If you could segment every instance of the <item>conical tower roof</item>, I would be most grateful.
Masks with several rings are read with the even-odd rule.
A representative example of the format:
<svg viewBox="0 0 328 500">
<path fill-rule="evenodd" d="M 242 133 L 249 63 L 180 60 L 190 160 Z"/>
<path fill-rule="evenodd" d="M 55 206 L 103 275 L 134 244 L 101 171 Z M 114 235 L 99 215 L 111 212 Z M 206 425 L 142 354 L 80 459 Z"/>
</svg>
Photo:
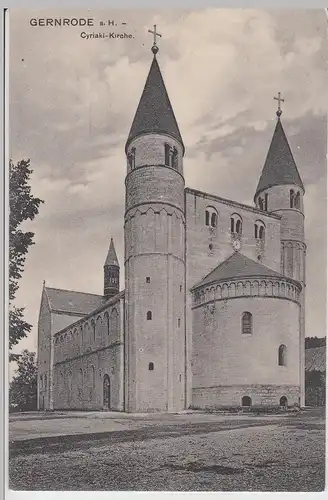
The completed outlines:
<svg viewBox="0 0 328 500">
<path fill-rule="evenodd" d="M 115 249 L 114 245 L 113 238 L 111 238 L 110 244 L 108 252 L 104 266 L 119 266 L 118 260 Z"/>
<path fill-rule="evenodd" d="M 145 133 L 162 133 L 171 136 L 180 142 L 184 150 L 182 138 L 178 126 L 167 92 L 155 54 L 153 59 L 141 98 L 132 124 L 126 145 L 126 149 L 131 141 L 136 137 Z"/>
<path fill-rule="evenodd" d="M 256 197 L 259 192 L 270 187 L 278 185 L 293 184 L 299 186 L 304 192 L 304 187 L 294 159 L 279 116 L 277 122 L 262 172 L 256 191 L 254 198 Z"/>
</svg>

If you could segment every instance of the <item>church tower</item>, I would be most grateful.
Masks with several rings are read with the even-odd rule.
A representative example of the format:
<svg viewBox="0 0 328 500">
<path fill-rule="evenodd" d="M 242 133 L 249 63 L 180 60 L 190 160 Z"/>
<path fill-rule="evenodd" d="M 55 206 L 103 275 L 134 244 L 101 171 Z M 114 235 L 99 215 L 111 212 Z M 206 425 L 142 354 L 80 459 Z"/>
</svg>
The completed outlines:
<svg viewBox="0 0 328 500">
<path fill-rule="evenodd" d="M 279 93 L 277 98 L 278 102 L 277 121 L 273 136 L 254 198 L 257 208 L 281 215 L 281 274 L 300 282 L 302 286 L 301 299 L 300 326 L 300 403 L 303 407 L 305 403 L 305 367 L 304 363 L 305 353 L 305 291 L 306 281 L 305 272 L 306 250 L 304 231 L 304 211 L 303 198 L 305 190 L 280 119 L 282 112 L 280 106 L 281 98 Z"/>
<path fill-rule="evenodd" d="M 146 82 L 131 128 L 125 148 L 127 160 L 125 215 L 125 299 L 126 365 L 125 410 L 132 412 L 163 411 L 177 411 L 185 408 L 185 372 L 185 223 L 183 166 L 184 146 L 177 123 L 165 86 L 157 59 L 156 26 L 154 30 L 153 58 Z"/>
<path fill-rule="evenodd" d="M 114 245 L 113 238 L 111 238 L 110 244 L 108 252 L 104 266 L 104 298 L 109 299 L 119 293 L 119 279 L 120 269 Z"/>
</svg>

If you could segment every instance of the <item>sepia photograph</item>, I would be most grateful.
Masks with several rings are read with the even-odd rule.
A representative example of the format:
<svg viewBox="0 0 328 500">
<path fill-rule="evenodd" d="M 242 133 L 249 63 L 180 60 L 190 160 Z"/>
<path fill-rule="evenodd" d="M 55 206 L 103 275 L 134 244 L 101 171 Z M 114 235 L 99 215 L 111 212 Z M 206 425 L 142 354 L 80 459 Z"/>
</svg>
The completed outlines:
<svg viewBox="0 0 328 500">
<path fill-rule="evenodd" d="M 118 9 L 12 9 L 6 12 L 7 64 L 9 245 L 8 485 L 11 491 L 316 492 L 325 491 L 326 319 L 327 289 L 327 9 Z"/>
</svg>

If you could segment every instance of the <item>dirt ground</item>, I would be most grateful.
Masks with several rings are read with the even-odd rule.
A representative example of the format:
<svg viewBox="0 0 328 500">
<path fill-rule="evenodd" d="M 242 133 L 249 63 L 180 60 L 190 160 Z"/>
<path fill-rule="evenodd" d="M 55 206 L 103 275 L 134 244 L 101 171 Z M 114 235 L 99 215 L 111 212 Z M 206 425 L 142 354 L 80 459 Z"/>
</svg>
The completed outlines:
<svg viewBox="0 0 328 500">
<path fill-rule="evenodd" d="M 9 488 L 20 490 L 126 490 L 148 491 L 323 491 L 325 484 L 325 416 L 322 410 L 301 411 L 297 415 L 276 416 L 229 415 L 197 413 L 177 415 L 131 416 L 122 416 L 118 414 L 99 414 L 27 415 L 13 416 L 10 423 L 9 470 Z"/>
</svg>

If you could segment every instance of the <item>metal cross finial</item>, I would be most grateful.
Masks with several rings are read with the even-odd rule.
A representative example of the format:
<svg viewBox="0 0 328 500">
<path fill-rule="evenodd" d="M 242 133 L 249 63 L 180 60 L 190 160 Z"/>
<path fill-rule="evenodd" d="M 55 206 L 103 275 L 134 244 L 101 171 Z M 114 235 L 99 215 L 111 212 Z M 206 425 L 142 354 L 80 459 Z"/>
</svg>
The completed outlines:
<svg viewBox="0 0 328 500">
<path fill-rule="evenodd" d="M 281 98 L 281 94 L 282 93 L 278 92 L 278 97 L 273 97 L 275 98 L 273 99 L 278 101 L 278 109 L 276 113 L 279 119 L 279 117 L 280 117 L 282 113 L 281 106 L 281 102 L 284 102 L 284 100 L 285 99 Z"/>
<path fill-rule="evenodd" d="M 153 34 L 154 36 L 154 40 L 153 45 L 151 50 L 155 56 L 158 51 L 159 50 L 156 41 L 156 37 L 162 37 L 162 35 L 156 31 L 156 25 L 154 25 L 154 30 L 150 30 L 149 28 L 148 32 Z"/>
</svg>

